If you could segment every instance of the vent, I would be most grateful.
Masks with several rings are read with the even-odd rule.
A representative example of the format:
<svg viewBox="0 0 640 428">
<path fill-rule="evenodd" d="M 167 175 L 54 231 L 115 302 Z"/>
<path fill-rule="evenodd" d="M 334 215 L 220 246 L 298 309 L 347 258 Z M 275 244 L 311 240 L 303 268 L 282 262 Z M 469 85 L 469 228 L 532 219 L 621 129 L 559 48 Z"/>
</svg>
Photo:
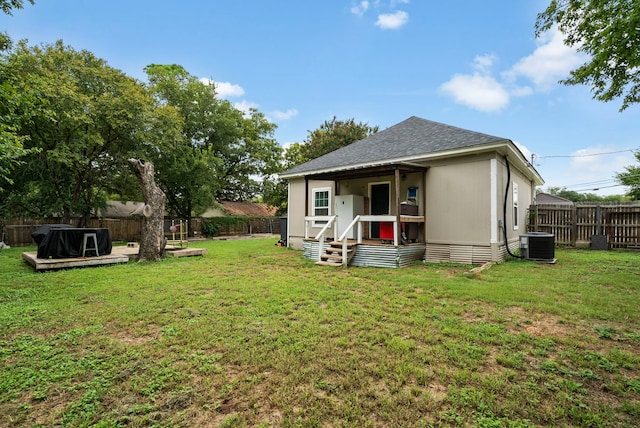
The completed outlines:
<svg viewBox="0 0 640 428">
<path fill-rule="evenodd" d="M 530 232 L 520 236 L 520 249 L 521 255 L 524 259 L 551 263 L 555 263 L 555 237 L 553 234 L 542 232 Z"/>
</svg>

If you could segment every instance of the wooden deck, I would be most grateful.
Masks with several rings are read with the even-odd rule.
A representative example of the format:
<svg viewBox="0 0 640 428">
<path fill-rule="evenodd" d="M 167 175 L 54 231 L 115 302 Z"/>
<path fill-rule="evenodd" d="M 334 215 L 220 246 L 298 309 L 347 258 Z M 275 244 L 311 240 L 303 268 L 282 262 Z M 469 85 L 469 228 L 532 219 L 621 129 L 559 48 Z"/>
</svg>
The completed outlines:
<svg viewBox="0 0 640 428">
<path fill-rule="evenodd" d="M 102 256 L 58 259 L 43 259 L 37 258 L 37 252 L 23 252 L 21 257 L 38 271 L 86 267 L 125 263 L 129 262 L 130 258 L 135 258 L 138 254 L 139 248 L 136 244 L 132 246 L 113 246 L 111 254 Z M 175 246 L 167 245 L 166 250 L 166 256 L 178 257 L 201 256 L 207 254 L 207 250 L 199 248 L 176 248 Z"/>
</svg>

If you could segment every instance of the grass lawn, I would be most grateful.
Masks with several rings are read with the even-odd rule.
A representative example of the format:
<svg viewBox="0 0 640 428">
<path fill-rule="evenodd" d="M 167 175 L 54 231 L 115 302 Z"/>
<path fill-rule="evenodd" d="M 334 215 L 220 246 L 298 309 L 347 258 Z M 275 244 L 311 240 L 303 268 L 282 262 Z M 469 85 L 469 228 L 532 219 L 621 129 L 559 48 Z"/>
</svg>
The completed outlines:
<svg viewBox="0 0 640 428">
<path fill-rule="evenodd" d="M 470 266 L 416 263 L 407 269 L 350 268 L 346 270 L 316 266 L 296 251 L 274 246 L 277 238 L 197 242 L 208 251 L 208 256 L 39 273 L 20 258 L 23 247 L 0 251 L 0 427 L 90 426 L 103 427 L 366 427 L 461 426 L 498 427 L 568 426 L 605 427 L 638 426 L 640 411 L 640 253 L 558 250 L 556 266 L 512 260 L 475 275 L 468 274 Z"/>
</svg>

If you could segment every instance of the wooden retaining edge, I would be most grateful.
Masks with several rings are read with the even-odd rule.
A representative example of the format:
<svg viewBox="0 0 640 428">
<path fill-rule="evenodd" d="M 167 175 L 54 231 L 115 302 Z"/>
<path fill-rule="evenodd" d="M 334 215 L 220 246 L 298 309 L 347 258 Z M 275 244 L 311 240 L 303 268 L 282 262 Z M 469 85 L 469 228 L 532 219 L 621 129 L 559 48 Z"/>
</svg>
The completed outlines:
<svg viewBox="0 0 640 428">
<path fill-rule="evenodd" d="M 467 274 L 470 276 L 474 277 L 478 277 L 482 271 L 486 270 L 492 267 L 493 266 L 493 262 L 487 262 L 482 265 L 474 268 L 470 270 Z"/>
</svg>

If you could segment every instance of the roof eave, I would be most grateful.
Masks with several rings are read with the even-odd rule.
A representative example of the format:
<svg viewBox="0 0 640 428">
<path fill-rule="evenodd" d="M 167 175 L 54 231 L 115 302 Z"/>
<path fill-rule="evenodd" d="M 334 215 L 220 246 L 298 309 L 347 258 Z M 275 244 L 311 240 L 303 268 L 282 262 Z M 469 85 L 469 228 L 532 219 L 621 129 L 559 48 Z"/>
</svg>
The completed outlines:
<svg viewBox="0 0 640 428">
<path fill-rule="evenodd" d="M 300 178 L 308 176 L 324 175 L 333 173 L 398 164 L 417 163 L 451 157 L 463 156 L 463 155 L 484 153 L 492 151 L 496 151 L 504 155 L 510 154 L 516 158 L 521 167 L 525 168 L 533 178 L 536 185 L 540 185 L 544 184 L 544 180 L 524 157 L 511 140 L 506 139 L 496 141 L 491 143 L 435 152 L 417 156 L 411 156 L 389 159 L 382 161 L 348 165 L 331 168 L 318 169 L 288 174 L 281 174 L 280 177 L 285 179 Z"/>
</svg>

